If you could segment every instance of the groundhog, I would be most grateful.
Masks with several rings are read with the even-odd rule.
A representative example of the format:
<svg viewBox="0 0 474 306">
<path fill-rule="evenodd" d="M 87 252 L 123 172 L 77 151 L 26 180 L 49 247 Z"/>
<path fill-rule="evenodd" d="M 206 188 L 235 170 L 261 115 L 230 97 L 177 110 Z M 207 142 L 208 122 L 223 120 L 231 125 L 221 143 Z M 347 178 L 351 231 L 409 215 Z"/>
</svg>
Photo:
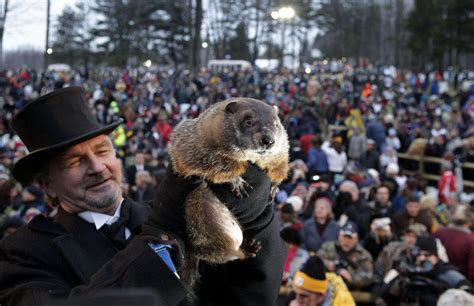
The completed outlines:
<svg viewBox="0 0 474 306">
<path fill-rule="evenodd" d="M 200 260 L 210 263 L 224 263 L 232 260 L 255 256 L 260 248 L 259 242 L 254 241 L 251 237 L 243 237 L 241 226 L 233 214 L 217 197 L 208 186 L 208 184 L 226 184 L 238 198 L 248 196 L 247 190 L 251 187 L 241 178 L 251 161 L 266 172 L 272 183 L 272 191 L 287 177 L 289 153 L 288 136 L 278 117 L 278 109 L 258 100 L 246 98 L 232 98 L 213 105 L 197 118 L 180 122 L 173 132 L 169 152 L 173 168 L 176 173 L 185 177 L 198 176 L 204 178 L 203 183 L 186 198 L 186 213 L 188 246 L 186 260 L 178 274 L 192 287 L 198 276 L 197 267 Z"/>
</svg>

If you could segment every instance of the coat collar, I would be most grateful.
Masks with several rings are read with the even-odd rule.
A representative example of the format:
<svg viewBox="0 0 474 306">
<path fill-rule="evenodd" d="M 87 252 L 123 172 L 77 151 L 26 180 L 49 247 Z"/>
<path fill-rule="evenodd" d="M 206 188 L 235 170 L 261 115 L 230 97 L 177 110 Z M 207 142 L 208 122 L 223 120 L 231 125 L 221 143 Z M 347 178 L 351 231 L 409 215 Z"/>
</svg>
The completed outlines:
<svg viewBox="0 0 474 306">
<path fill-rule="evenodd" d="M 33 230 L 44 232 L 57 235 L 54 241 L 59 251 L 76 274 L 82 283 L 88 283 L 91 276 L 95 273 L 119 251 L 114 245 L 103 233 L 96 230 L 94 224 L 89 223 L 76 215 L 70 214 L 59 208 L 58 213 L 54 219 L 54 223 L 44 218 L 35 219 L 29 227 Z M 130 230 L 133 236 L 140 232 L 141 227 L 149 213 L 150 209 L 147 205 L 139 205 L 125 198 L 121 209 L 130 209 Z"/>
</svg>

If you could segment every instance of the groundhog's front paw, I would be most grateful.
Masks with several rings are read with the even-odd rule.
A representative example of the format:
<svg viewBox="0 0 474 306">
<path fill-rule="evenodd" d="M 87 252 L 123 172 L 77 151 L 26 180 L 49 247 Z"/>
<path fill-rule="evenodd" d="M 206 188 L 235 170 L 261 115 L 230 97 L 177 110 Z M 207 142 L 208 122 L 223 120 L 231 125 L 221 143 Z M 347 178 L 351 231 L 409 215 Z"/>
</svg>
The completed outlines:
<svg viewBox="0 0 474 306">
<path fill-rule="evenodd" d="M 257 253 L 261 250 L 262 246 L 260 241 L 253 239 L 245 238 L 240 248 L 244 253 L 245 254 L 245 258 L 252 258 L 256 257 Z"/>
<path fill-rule="evenodd" d="M 239 198 L 246 197 L 250 196 L 249 195 L 248 191 L 252 190 L 254 188 L 246 182 L 243 178 L 239 177 L 233 180 L 230 184 L 231 186 L 231 190 L 234 195 Z"/>
</svg>

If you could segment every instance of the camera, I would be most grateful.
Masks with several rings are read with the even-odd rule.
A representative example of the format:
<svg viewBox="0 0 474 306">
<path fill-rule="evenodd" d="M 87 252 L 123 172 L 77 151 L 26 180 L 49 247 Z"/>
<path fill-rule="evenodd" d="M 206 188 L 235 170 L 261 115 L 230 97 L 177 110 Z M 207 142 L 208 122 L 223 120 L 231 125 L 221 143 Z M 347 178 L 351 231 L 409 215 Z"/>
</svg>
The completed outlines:
<svg viewBox="0 0 474 306">
<path fill-rule="evenodd" d="M 339 274 L 340 270 L 347 269 L 348 269 L 349 265 L 345 260 L 336 260 L 334 261 L 335 269 L 336 274 Z"/>
<path fill-rule="evenodd" d="M 429 273 L 433 270 L 433 265 L 430 261 L 426 259 L 420 264 L 416 264 L 416 259 L 420 253 L 419 247 L 415 246 L 409 250 L 409 257 L 404 260 L 400 263 L 399 269 L 402 274 L 417 274 L 421 275 Z"/>
</svg>

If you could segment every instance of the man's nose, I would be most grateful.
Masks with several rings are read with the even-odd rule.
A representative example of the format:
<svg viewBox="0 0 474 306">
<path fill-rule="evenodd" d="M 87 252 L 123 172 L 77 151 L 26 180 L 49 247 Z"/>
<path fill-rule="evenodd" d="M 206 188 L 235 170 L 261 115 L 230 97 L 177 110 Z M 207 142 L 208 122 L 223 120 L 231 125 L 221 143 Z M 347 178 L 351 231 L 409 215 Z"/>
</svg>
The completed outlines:
<svg viewBox="0 0 474 306">
<path fill-rule="evenodd" d="M 89 162 L 89 166 L 88 170 L 90 174 L 98 173 L 102 172 L 105 168 L 105 165 L 101 159 L 96 157 L 94 154 L 90 154 L 92 155 L 88 156 Z"/>
</svg>

